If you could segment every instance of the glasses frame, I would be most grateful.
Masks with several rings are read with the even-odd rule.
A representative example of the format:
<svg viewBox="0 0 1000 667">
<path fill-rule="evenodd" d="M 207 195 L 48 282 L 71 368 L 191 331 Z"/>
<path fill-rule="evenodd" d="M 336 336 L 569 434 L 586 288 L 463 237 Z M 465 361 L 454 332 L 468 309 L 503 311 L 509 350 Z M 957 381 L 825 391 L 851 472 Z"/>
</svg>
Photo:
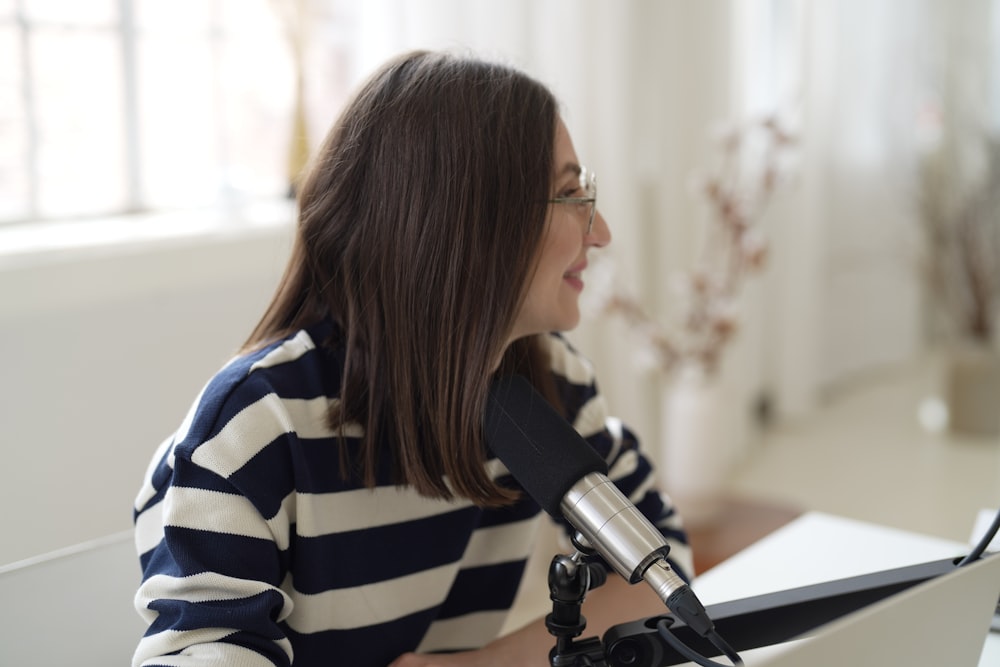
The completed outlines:
<svg viewBox="0 0 1000 667">
<path fill-rule="evenodd" d="M 549 203 L 564 204 L 573 204 L 577 205 L 586 204 L 590 205 L 589 219 L 586 230 L 586 234 L 591 234 L 596 212 L 597 188 L 596 175 L 584 165 L 580 165 L 579 181 L 581 187 L 588 195 L 583 197 L 555 197 L 548 200 Z"/>
</svg>

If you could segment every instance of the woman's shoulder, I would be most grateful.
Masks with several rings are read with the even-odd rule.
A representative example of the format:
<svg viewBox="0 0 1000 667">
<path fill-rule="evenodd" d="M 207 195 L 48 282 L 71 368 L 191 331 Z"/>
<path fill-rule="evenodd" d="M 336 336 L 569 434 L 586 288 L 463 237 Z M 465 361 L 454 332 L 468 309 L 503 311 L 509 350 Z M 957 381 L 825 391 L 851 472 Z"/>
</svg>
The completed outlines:
<svg viewBox="0 0 1000 667">
<path fill-rule="evenodd" d="M 289 487 L 288 464 L 293 442 L 330 436 L 325 416 L 339 386 L 339 358 L 335 350 L 331 351 L 313 331 L 302 330 L 254 350 L 237 355 L 212 376 L 194 400 L 178 428 L 160 446 L 154 454 L 136 503 L 137 510 L 157 504 L 175 478 L 180 462 L 184 462 L 184 485 L 207 489 L 228 488 L 217 486 L 238 476 L 241 490 L 270 507 L 281 502 Z"/>
<path fill-rule="evenodd" d="M 198 395 L 174 439 L 180 449 L 193 449 L 214 438 L 227 428 L 253 433 L 259 429 L 266 431 L 266 421 L 285 420 L 292 406 L 298 406 L 305 402 L 316 402 L 324 406 L 334 397 L 339 385 L 339 367 L 336 356 L 318 345 L 315 331 L 303 329 L 260 348 L 237 355 L 216 372 Z"/>
</svg>

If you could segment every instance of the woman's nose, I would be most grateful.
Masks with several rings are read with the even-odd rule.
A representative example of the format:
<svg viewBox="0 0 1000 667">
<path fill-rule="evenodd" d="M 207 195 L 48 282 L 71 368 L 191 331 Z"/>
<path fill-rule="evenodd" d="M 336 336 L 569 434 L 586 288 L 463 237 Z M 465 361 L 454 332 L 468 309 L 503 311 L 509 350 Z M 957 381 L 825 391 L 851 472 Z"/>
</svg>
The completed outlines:
<svg viewBox="0 0 1000 667">
<path fill-rule="evenodd" d="M 609 226 L 599 210 L 596 210 L 592 228 L 586 238 L 590 246 L 603 247 L 607 245 L 611 242 L 611 234 Z"/>
</svg>

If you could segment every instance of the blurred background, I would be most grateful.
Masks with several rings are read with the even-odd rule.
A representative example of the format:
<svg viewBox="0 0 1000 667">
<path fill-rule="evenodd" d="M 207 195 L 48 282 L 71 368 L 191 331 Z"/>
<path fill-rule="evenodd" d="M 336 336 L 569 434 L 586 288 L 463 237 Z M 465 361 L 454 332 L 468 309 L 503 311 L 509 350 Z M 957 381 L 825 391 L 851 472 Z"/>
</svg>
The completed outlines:
<svg viewBox="0 0 1000 667">
<path fill-rule="evenodd" d="M 1000 263 L 1000 2 L 993 0 L 504 0 L 173 0 L 0 0 L 0 528 L 0 566 L 131 528 L 131 503 L 155 447 L 177 426 L 202 385 L 240 345 L 270 298 L 288 251 L 295 210 L 288 194 L 299 169 L 359 82 L 386 58 L 411 48 L 449 48 L 510 62 L 552 87 L 581 157 L 599 175 L 601 208 L 615 238 L 588 276 L 585 319 L 571 338 L 594 363 L 612 411 L 637 431 L 693 525 L 715 525 L 724 516 L 766 520 L 816 508 L 964 541 L 978 509 L 1000 504 L 1000 393 L 993 330 Z M 760 127 L 778 141 L 773 154 L 753 141 Z M 696 344 L 709 337 L 710 359 Z"/>
</svg>

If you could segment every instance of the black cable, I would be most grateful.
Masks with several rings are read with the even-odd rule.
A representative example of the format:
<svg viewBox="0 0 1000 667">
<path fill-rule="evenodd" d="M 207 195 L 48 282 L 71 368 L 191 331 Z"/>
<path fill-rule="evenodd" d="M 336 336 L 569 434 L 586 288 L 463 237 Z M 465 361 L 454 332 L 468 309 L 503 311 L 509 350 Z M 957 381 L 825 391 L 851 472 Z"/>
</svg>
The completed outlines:
<svg viewBox="0 0 1000 667">
<path fill-rule="evenodd" d="M 674 635 L 670 629 L 671 619 L 663 618 L 657 624 L 657 630 L 661 637 L 677 652 L 689 661 L 694 662 L 703 667 L 730 667 L 722 663 L 716 662 L 696 652 Z M 734 666 L 739 667 L 744 664 L 742 660 L 722 638 L 713 630 L 706 637 L 718 648 L 724 653 Z"/>
<path fill-rule="evenodd" d="M 743 661 L 736 651 L 714 630 L 708 635 L 708 639 L 736 666 L 743 665 Z"/>
<path fill-rule="evenodd" d="M 994 518 L 992 523 L 978 543 L 974 547 L 971 552 L 960 561 L 957 566 L 961 567 L 979 559 L 1000 529 L 1000 511 L 999 509 Z"/>
</svg>

